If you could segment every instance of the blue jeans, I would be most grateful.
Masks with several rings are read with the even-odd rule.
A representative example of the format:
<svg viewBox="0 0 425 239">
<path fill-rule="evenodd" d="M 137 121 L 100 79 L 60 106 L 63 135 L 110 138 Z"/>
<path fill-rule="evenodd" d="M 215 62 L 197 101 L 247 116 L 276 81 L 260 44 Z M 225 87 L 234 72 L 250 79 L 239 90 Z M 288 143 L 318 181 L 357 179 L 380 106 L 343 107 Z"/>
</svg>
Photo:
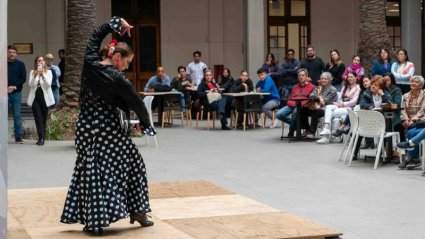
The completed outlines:
<svg viewBox="0 0 425 239">
<path fill-rule="evenodd" d="M 221 123 L 222 127 L 227 125 L 227 117 L 225 111 L 226 104 L 226 100 L 227 99 L 223 98 L 218 101 L 216 101 L 210 104 L 210 108 L 217 111 L 221 114 L 222 114 Z"/>
<path fill-rule="evenodd" d="M 292 123 L 291 122 L 291 118 L 288 116 L 292 113 L 293 113 L 296 108 L 294 107 L 285 106 L 276 113 L 276 118 L 288 124 Z"/>
<path fill-rule="evenodd" d="M 58 104 L 59 103 L 60 93 L 59 88 L 58 88 L 54 90 L 52 90 L 55 102 L 56 103 L 52 106 L 51 107 L 51 108 L 55 108 Z"/>
<path fill-rule="evenodd" d="M 407 138 L 412 141 L 415 145 L 415 146 L 414 150 L 407 150 L 406 152 L 406 156 L 410 157 L 411 159 L 416 158 L 414 159 L 418 159 L 419 155 L 419 146 L 421 141 L 425 139 L 425 128 L 413 128 L 407 131 Z"/>
<path fill-rule="evenodd" d="M 8 104 L 12 109 L 13 116 L 14 120 L 14 131 L 15 139 L 20 138 L 21 138 L 21 113 L 22 97 L 22 93 L 20 92 L 15 92 L 8 94 Z"/>
</svg>

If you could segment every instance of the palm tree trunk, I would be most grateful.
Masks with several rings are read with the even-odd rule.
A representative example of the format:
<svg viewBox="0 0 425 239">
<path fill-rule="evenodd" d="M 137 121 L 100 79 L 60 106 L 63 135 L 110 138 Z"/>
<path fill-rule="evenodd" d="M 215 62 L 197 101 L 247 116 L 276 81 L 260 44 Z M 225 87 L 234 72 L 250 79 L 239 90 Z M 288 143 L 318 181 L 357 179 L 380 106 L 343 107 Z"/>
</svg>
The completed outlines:
<svg viewBox="0 0 425 239">
<path fill-rule="evenodd" d="M 389 50 L 391 55 L 394 55 L 391 41 L 388 34 L 385 15 L 385 0 L 360 0 L 360 24 L 359 39 L 358 51 L 359 55 L 362 59 L 362 64 L 366 72 L 366 74 L 370 75 L 373 60 L 377 58 L 377 54 L 380 48 L 385 48 Z"/>
<path fill-rule="evenodd" d="M 85 49 L 91 33 L 95 27 L 96 23 L 96 9 L 95 0 L 67 0 L 67 23 L 66 46 L 66 55 L 64 80 L 62 84 L 63 95 L 61 97 L 60 107 L 76 107 L 79 99 L 80 85 L 80 80 Z"/>
</svg>

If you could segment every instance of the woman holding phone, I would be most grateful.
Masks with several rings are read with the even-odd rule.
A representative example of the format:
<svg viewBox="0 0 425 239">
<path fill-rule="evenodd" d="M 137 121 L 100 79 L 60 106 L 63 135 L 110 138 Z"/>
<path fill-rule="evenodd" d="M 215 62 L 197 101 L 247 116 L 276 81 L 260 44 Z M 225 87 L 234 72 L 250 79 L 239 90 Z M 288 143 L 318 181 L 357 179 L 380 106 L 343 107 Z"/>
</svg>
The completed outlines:
<svg viewBox="0 0 425 239">
<path fill-rule="evenodd" d="M 48 107 L 49 107 L 55 104 L 53 93 L 51 89 L 51 85 L 53 76 L 51 71 L 47 69 L 47 67 L 44 58 L 40 56 L 35 58 L 34 67 L 31 71 L 29 75 L 29 82 L 30 90 L 29 95 L 27 100 L 27 104 L 32 107 L 32 109 L 37 130 L 38 140 L 36 144 L 40 146 L 44 145 L 45 138 L 46 122 L 47 124 Z"/>
</svg>

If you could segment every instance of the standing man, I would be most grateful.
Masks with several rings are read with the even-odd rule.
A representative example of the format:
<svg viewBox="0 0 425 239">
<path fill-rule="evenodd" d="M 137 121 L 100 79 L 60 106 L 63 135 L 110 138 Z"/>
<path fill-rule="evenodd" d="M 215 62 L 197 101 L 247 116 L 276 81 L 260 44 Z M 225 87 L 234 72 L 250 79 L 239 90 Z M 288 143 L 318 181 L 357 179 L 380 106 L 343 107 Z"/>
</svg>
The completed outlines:
<svg viewBox="0 0 425 239">
<path fill-rule="evenodd" d="M 53 94 L 55 102 L 55 103 L 52 108 L 56 107 L 58 105 L 59 101 L 60 94 L 59 91 L 60 85 L 60 81 L 59 79 L 61 75 L 61 71 L 59 67 L 58 66 L 53 64 L 53 60 L 54 58 L 53 54 L 49 53 L 45 55 L 45 60 L 47 67 L 47 68 L 51 70 L 53 75 L 51 87 Z"/>
<path fill-rule="evenodd" d="M 318 85 L 318 81 L 320 78 L 321 73 L 323 72 L 325 68 L 325 64 L 321 58 L 315 56 L 315 50 L 313 46 L 312 45 L 308 45 L 306 49 L 306 53 L 307 57 L 301 61 L 301 68 L 303 68 L 307 69 L 309 75 L 312 83 L 317 86 Z"/>
<path fill-rule="evenodd" d="M 59 83 L 62 84 L 64 78 L 65 70 L 65 49 L 60 49 L 58 52 L 58 54 L 60 61 L 58 65 L 58 66 L 60 70 L 61 74 L 59 78 Z M 62 94 L 62 90 L 63 89 L 59 88 L 60 95 Z"/>
<path fill-rule="evenodd" d="M 259 80 L 256 85 L 256 88 L 257 92 L 266 93 L 270 93 L 270 95 L 265 95 L 263 99 L 264 103 L 262 107 L 262 111 L 266 114 L 267 117 L 271 119 L 272 117 L 272 112 L 271 110 L 276 107 L 279 106 L 280 102 L 280 96 L 277 89 L 275 84 L 272 78 L 269 76 L 264 68 L 261 68 L 257 70 L 257 75 L 258 73 Z M 271 123 L 270 128 L 274 128 L 278 126 L 278 122 L 275 118 L 274 122 Z"/>
<path fill-rule="evenodd" d="M 193 53 L 193 55 L 194 61 L 190 63 L 187 67 L 187 73 L 192 81 L 193 84 L 198 85 L 201 83 L 204 76 L 204 70 L 206 70 L 208 68 L 206 64 L 201 61 L 201 52 L 198 50 Z"/>
<path fill-rule="evenodd" d="M 21 115 L 22 95 L 21 91 L 26 80 L 26 71 L 25 64 L 21 61 L 17 59 L 17 48 L 9 44 L 7 58 L 8 56 L 8 104 L 11 106 L 14 119 L 15 142 L 19 144 L 23 144 L 21 136 Z"/>
<path fill-rule="evenodd" d="M 296 59 L 295 58 L 295 51 L 292 49 L 288 49 L 286 53 L 286 60 L 282 65 L 280 69 L 280 73 L 283 78 L 284 89 L 287 91 L 288 95 L 289 96 L 294 85 L 298 83 L 298 77 L 297 73 L 300 68 L 300 62 Z"/>
</svg>

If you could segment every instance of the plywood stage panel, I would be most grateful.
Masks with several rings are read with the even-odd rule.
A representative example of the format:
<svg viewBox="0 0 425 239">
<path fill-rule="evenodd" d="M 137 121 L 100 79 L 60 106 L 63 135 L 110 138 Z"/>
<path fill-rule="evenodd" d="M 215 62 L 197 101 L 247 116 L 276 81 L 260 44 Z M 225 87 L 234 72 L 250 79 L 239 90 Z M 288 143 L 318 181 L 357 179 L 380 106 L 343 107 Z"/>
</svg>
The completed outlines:
<svg viewBox="0 0 425 239">
<path fill-rule="evenodd" d="M 318 238 L 338 237 L 340 233 L 320 225 L 283 212 L 232 192 L 219 186 L 210 183 L 206 181 L 173 182 L 165 182 L 150 185 L 151 204 L 153 212 L 151 214 L 155 222 L 154 227 L 142 228 L 136 224 L 131 225 L 128 220 L 120 220 L 104 230 L 104 238 L 124 239 L 135 238 L 153 239 L 164 238 L 182 239 L 243 238 Z M 92 238 L 82 231 L 82 225 L 76 224 L 61 224 L 59 220 L 67 190 L 67 188 L 44 188 L 42 189 L 24 189 L 8 191 L 8 238 L 15 239 L 36 239 L 59 238 L 63 239 L 82 238 Z"/>
</svg>

